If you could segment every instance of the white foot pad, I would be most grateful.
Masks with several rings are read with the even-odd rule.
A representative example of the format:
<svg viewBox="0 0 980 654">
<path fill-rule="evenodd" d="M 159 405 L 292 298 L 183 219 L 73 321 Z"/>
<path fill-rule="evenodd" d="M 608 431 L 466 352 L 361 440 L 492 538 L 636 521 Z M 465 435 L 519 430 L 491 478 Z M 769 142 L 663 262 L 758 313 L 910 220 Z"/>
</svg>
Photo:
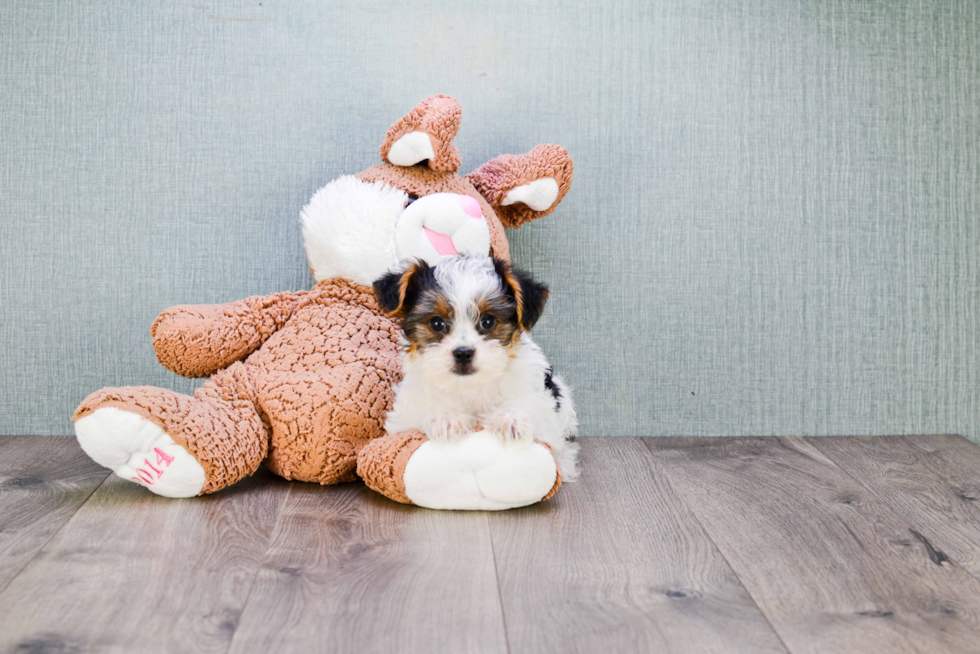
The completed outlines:
<svg viewBox="0 0 980 654">
<path fill-rule="evenodd" d="M 205 473 L 200 463 L 156 424 L 136 414 L 113 407 L 104 407 L 75 422 L 76 437 L 84 452 L 99 464 L 110 469 L 121 478 L 138 483 L 158 495 L 174 498 L 193 497 L 200 493 L 205 483 Z"/>
<path fill-rule="evenodd" d="M 540 501 L 553 487 L 557 478 L 557 469 L 554 457 L 548 448 L 536 442 L 503 442 L 500 437 L 481 430 L 452 443 L 425 442 L 413 453 L 406 466 L 404 474 L 405 494 L 415 505 L 435 509 L 478 510 L 500 510 L 529 505 Z"/>
</svg>

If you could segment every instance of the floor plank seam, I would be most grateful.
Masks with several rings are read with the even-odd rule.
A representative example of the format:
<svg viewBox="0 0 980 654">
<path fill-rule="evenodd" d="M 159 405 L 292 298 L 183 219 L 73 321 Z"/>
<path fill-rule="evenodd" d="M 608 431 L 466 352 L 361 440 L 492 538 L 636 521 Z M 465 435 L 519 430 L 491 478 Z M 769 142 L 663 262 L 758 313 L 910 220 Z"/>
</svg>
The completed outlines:
<svg viewBox="0 0 980 654">
<path fill-rule="evenodd" d="M 106 475 L 100 483 L 94 487 L 76 509 L 44 542 L 37 551 L 0 590 L 1 596 L 10 586 L 45 550 L 50 543 L 75 517 L 81 509 L 91 498 L 105 483 L 111 475 L 111 471 L 106 471 Z"/>
<path fill-rule="evenodd" d="M 270 531 L 265 550 L 262 555 L 257 566 L 247 593 L 239 611 L 239 615 L 224 654 L 229 654 L 232 648 L 239 631 L 241 624 L 241 618 L 245 613 L 251 599 L 252 593 L 258 578 L 268 557 L 269 552 L 272 546 L 272 542 L 276 534 L 283 515 L 283 509 L 286 505 L 296 481 L 287 485 L 284 497 L 281 502 L 273 525 Z"/>
<path fill-rule="evenodd" d="M 707 539 L 719 554 L 726 565 L 738 581 L 739 585 L 746 594 L 788 654 L 792 654 L 793 651 L 773 623 L 770 617 L 756 599 L 731 563 L 723 550 L 690 504 L 688 500 L 677 488 L 669 472 L 665 466 L 661 466 L 657 460 L 656 452 L 649 446 L 646 439 L 640 438 L 651 457 L 651 462 L 660 469 L 668 486 L 675 494 L 704 533 Z"/>
<path fill-rule="evenodd" d="M 498 601 L 500 605 L 502 625 L 508 654 L 511 654 L 510 637 L 507 628 L 507 623 L 504 602 L 503 602 L 500 579 L 500 573 L 498 567 L 496 551 L 493 536 L 493 528 L 490 521 L 490 516 L 488 512 L 485 516 L 487 524 L 488 534 L 490 541 L 492 558 L 494 566 L 494 570 L 497 589 Z"/>
</svg>

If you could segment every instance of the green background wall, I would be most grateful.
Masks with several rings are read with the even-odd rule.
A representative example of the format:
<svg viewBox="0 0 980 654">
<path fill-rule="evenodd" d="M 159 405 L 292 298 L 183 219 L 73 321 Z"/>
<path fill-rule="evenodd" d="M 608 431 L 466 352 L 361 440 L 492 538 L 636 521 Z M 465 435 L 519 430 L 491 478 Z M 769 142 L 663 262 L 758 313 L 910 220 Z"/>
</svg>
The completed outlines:
<svg viewBox="0 0 980 654">
<path fill-rule="evenodd" d="M 955 432 L 980 439 L 980 7 L 972 0 L 925 2 L 778 0 L 611 2 L 277 2 L 4 2 L 0 15 L 0 434 L 69 434 L 69 415 L 84 395 L 104 385 L 155 384 L 189 392 L 197 383 L 171 375 L 156 363 L 147 330 L 156 314 L 171 304 L 220 302 L 311 285 L 297 224 L 299 211 L 319 185 L 373 164 L 386 127 L 433 92 L 455 95 L 464 107 L 463 127 L 457 139 L 465 173 L 499 153 L 525 151 L 542 141 L 565 144 L 576 159 L 575 185 L 556 214 L 510 234 L 516 261 L 553 285 L 553 300 L 535 336 L 576 390 L 584 434 L 593 435 L 865 434 Z"/>
</svg>

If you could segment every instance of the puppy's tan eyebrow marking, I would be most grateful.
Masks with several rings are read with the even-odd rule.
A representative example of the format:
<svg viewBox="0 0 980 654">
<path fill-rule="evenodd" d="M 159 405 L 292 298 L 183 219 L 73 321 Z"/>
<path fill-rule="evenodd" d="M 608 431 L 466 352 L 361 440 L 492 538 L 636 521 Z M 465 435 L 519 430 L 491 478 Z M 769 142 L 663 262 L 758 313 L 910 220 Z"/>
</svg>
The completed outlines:
<svg viewBox="0 0 980 654">
<path fill-rule="evenodd" d="M 479 313 L 478 316 L 487 313 L 493 314 L 499 319 L 506 319 L 512 315 L 516 315 L 516 302 L 505 294 L 501 293 L 494 293 L 481 296 L 476 302 L 476 306 Z"/>
<path fill-rule="evenodd" d="M 506 347 L 513 345 L 518 339 L 521 329 L 518 320 L 515 300 L 502 293 L 496 293 L 483 296 L 476 301 L 477 314 L 474 320 L 479 321 L 481 316 L 488 314 L 493 316 L 498 320 L 493 328 L 485 333 L 485 337 L 497 340 Z"/>
<path fill-rule="evenodd" d="M 414 352 L 424 350 L 429 346 L 438 343 L 452 331 L 452 326 L 455 315 L 455 309 L 441 289 L 428 289 L 423 293 L 406 317 L 403 323 L 403 330 L 409 343 L 408 352 Z M 447 329 L 441 332 L 435 332 L 432 328 L 430 322 L 436 316 L 443 318 L 447 324 Z"/>
<path fill-rule="evenodd" d="M 455 309 L 446 297 L 440 293 L 434 300 L 432 304 L 432 315 L 439 315 L 451 323 L 455 317 Z"/>
</svg>

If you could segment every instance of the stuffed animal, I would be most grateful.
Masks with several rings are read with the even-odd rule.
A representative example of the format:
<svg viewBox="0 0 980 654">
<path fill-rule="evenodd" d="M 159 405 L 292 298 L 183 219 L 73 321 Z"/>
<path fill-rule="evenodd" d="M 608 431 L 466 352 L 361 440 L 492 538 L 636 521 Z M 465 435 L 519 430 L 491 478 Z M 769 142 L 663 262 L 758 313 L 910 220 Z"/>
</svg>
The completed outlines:
<svg viewBox="0 0 980 654">
<path fill-rule="evenodd" d="M 384 425 L 400 375 L 399 325 L 380 311 L 370 284 L 404 259 L 423 259 L 432 264 L 455 253 L 488 254 L 510 260 L 505 231 L 553 212 L 572 182 L 573 164 L 566 150 L 556 145 L 540 145 L 526 154 L 498 156 L 464 178 L 457 174 L 461 156 L 452 143 L 460 125 L 461 111 L 455 98 L 433 95 L 389 128 L 379 152 L 383 163 L 353 176 L 341 176 L 317 192 L 301 213 L 305 249 L 315 284 L 310 290 L 253 297 L 227 304 L 174 306 L 161 313 L 149 330 L 159 362 L 173 372 L 191 378 L 210 377 L 192 396 L 150 386 L 106 388 L 87 396 L 73 415 L 79 445 L 96 462 L 164 497 L 189 497 L 216 492 L 255 472 L 260 464 L 286 479 L 332 484 L 363 479 L 372 488 L 394 500 L 433 508 L 500 509 L 526 505 L 552 496 L 562 481 L 553 453 L 542 443 L 508 444 L 479 431 L 451 444 L 431 442 L 420 432 L 385 435 Z"/>
</svg>

